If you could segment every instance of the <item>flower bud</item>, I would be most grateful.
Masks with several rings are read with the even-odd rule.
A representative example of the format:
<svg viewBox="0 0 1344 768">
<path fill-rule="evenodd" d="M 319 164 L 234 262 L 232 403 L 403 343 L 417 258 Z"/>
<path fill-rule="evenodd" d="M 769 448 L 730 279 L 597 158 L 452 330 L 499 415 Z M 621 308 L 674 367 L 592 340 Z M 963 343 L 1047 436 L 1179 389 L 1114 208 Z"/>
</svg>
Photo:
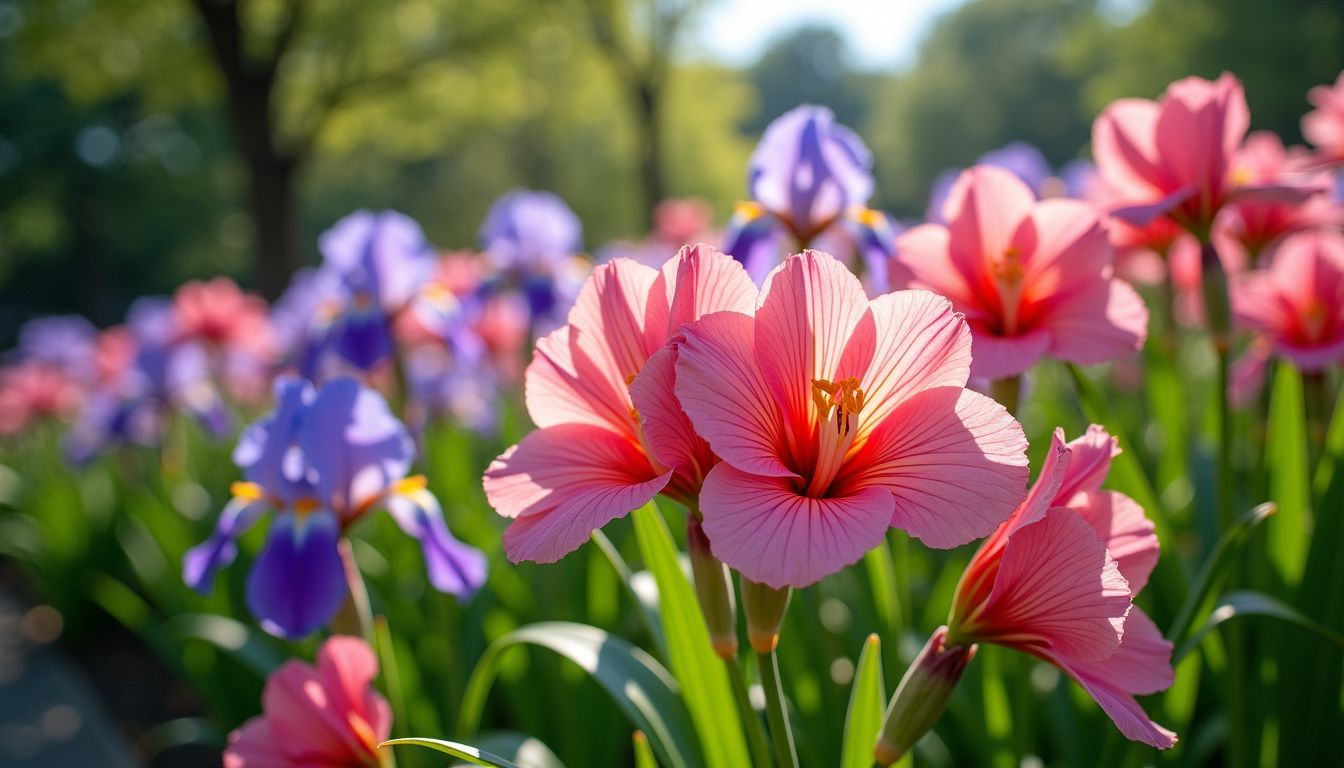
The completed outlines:
<svg viewBox="0 0 1344 768">
<path fill-rule="evenodd" d="M 736 623 L 736 603 L 729 569 L 712 554 L 709 543 L 699 520 L 692 516 L 688 518 L 687 527 L 688 547 L 696 591 L 707 626 L 715 653 L 723 659 L 735 659 L 738 651 L 738 641 Z"/>
<path fill-rule="evenodd" d="M 874 754 L 876 763 L 882 766 L 888 766 L 900 759 L 936 722 L 943 712 L 966 666 L 975 654 L 976 646 L 956 645 L 945 647 L 948 629 L 945 625 L 935 631 L 920 653 L 907 670 L 889 704 Z"/>
<path fill-rule="evenodd" d="M 772 652 L 778 644 L 780 627 L 788 607 L 791 595 L 791 587 L 778 590 L 749 580 L 744 577 L 741 581 L 743 608 L 746 619 L 750 644 L 755 652 L 763 654 Z"/>
</svg>

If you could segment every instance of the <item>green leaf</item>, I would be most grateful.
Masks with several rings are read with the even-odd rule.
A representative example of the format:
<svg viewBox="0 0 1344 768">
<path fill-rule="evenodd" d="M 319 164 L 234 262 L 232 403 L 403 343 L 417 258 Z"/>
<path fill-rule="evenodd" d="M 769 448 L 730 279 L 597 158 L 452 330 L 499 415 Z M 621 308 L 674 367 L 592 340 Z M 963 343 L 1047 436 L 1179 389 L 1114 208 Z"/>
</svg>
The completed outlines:
<svg viewBox="0 0 1344 768">
<path fill-rule="evenodd" d="M 662 658 L 667 659 L 666 639 L 658 614 L 648 606 L 642 598 L 635 584 L 635 575 L 607 536 L 600 530 L 595 530 L 592 535 L 593 540 L 620 578 L 627 592 L 639 611 L 644 624 Z"/>
<path fill-rule="evenodd" d="M 545 743 L 534 737 L 514 731 L 499 730 L 484 733 L 474 739 L 480 749 L 488 751 L 514 762 L 521 768 L 564 768 L 564 764 Z"/>
<path fill-rule="evenodd" d="M 1222 536 L 1198 572 L 1186 597 L 1168 631 L 1168 639 L 1175 643 L 1179 643 L 1193 620 L 1196 613 L 1226 575 L 1233 558 L 1241 549 L 1247 534 L 1277 511 L 1276 504 L 1266 503 L 1254 508 L 1240 517 Z"/>
<path fill-rule="evenodd" d="M 595 627 L 567 622 L 546 622 L 525 626 L 503 636 L 490 645 L 482 655 L 471 675 L 464 693 L 460 711 L 459 732 L 469 734 L 477 730 L 489 691 L 498 670 L 502 652 L 516 645 L 533 645 L 546 648 L 574 662 L 603 687 L 634 726 L 647 733 L 655 751 L 669 768 L 697 768 L 704 763 L 699 757 L 699 743 L 682 700 L 677 682 L 657 661 L 642 650 Z"/>
<path fill-rule="evenodd" d="M 423 747 L 441 752 L 465 761 L 470 764 L 490 768 L 522 768 L 516 764 L 504 758 L 468 745 L 443 740 L 419 737 L 410 737 L 389 740 L 379 744 L 379 748 L 407 745 Z"/>
<path fill-rule="evenodd" d="M 881 661 L 879 636 L 871 633 L 864 643 L 857 665 L 846 716 L 841 757 L 841 768 L 869 768 L 873 763 L 874 747 L 881 729 L 886 698 Z"/>
<path fill-rule="evenodd" d="M 209 614 L 187 614 L 174 617 L 165 622 L 162 628 L 162 634 L 170 644 L 192 639 L 207 642 L 233 657 L 264 679 L 284 661 L 284 656 L 249 626 L 230 618 Z"/>
<path fill-rule="evenodd" d="M 636 768 L 658 768 L 656 760 L 652 752 L 647 738 L 642 731 L 635 731 L 632 738 L 634 748 L 635 764 Z"/>
<path fill-rule="evenodd" d="M 661 620 L 667 639 L 670 666 L 682 688 L 685 702 L 705 750 L 706 764 L 712 768 L 736 768 L 750 764 L 748 750 L 725 666 L 713 650 L 708 631 L 693 588 L 681 566 L 677 551 L 665 521 L 654 502 L 649 503 L 632 514 L 637 540 L 646 566 L 654 576 L 659 590 Z"/>
<path fill-rule="evenodd" d="M 1301 577 L 1311 536 L 1310 513 L 1311 480 L 1304 398 L 1301 374 L 1293 365 L 1282 364 L 1277 367 L 1272 390 L 1265 460 L 1268 472 L 1270 497 L 1278 506 L 1279 521 L 1267 531 L 1269 557 L 1288 585 L 1296 584 Z"/>
<path fill-rule="evenodd" d="M 1241 616 L 1260 616 L 1278 619 L 1318 635 L 1344 648 L 1344 636 L 1306 616 L 1284 602 L 1265 594 L 1251 591 L 1237 591 L 1224 596 L 1205 621 L 1173 655 L 1173 663 L 1177 663 L 1205 637 L 1210 631 L 1228 620 Z"/>
</svg>

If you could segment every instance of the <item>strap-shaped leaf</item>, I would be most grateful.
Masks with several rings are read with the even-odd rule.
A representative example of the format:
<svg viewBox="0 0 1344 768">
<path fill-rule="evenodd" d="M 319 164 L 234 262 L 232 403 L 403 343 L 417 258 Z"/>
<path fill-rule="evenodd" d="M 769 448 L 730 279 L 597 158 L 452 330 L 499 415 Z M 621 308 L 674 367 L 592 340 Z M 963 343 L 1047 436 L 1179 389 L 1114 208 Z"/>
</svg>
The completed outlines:
<svg viewBox="0 0 1344 768">
<path fill-rule="evenodd" d="M 409 737 L 389 740 L 381 743 L 380 748 L 408 745 L 432 749 L 465 761 L 470 764 L 490 768 L 522 768 L 512 761 L 469 745 L 444 740 L 420 737 Z"/>
<path fill-rule="evenodd" d="M 841 768 L 869 768 L 873 763 L 875 745 L 881 728 L 886 697 L 881 662 L 879 635 L 871 634 L 865 642 L 858 660 L 846 717 L 841 757 Z"/>
<path fill-rule="evenodd" d="M 487 648 L 472 673 L 463 696 L 458 731 L 465 734 L 476 732 L 503 651 L 518 645 L 532 645 L 546 648 L 574 662 L 604 688 L 635 727 L 647 734 L 656 753 L 668 768 L 699 768 L 701 764 L 699 743 L 682 700 L 678 684 L 660 664 L 646 652 L 598 628 L 570 622 L 544 622 L 525 626 L 498 639 Z"/>
<path fill-rule="evenodd" d="M 1282 601 L 1259 592 L 1247 591 L 1236 591 L 1224 596 L 1205 621 L 1173 655 L 1173 663 L 1177 663 L 1213 629 L 1230 619 L 1243 616 L 1260 616 L 1278 619 L 1318 635 L 1344 648 L 1344 636 L 1308 617 Z"/>
</svg>

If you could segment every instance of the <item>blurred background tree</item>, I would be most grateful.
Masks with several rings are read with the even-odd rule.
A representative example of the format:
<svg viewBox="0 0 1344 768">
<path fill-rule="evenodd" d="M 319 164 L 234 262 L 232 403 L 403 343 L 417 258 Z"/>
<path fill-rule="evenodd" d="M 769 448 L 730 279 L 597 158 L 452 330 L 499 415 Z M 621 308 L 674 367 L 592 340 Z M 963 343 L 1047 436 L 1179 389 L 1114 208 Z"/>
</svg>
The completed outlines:
<svg viewBox="0 0 1344 768">
<path fill-rule="evenodd" d="M 407 0 L 373 4 L 346 0 L 0 0 L 0 346 L 8 343 L 21 320 L 46 311 L 80 311 L 103 323 L 115 322 L 135 295 L 166 292 L 186 278 L 223 273 L 274 296 L 294 266 L 316 261 L 315 235 L 355 207 L 397 207 L 418 218 L 442 247 L 469 247 L 490 200 L 515 185 L 552 189 L 569 201 L 584 221 L 587 247 L 645 232 L 651 198 L 698 194 L 713 203 L 721 221 L 744 190 L 746 158 L 768 120 L 800 102 L 823 103 L 863 135 L 876 154 L 879 205 L 903 216 L 921 216 L 933 176 L 1012 140 L 1032 141 L 1056 164 L 1085 155 L 1091 119 L 1104 103 L 1120 95 L 1155 96 L 1172 78 L 1234 70 L 1246 83 L 1255 125 L 1296 140 L 1307 87 L 1332 80 L 1344 64 L 1344 6 L 1336 0 L 1286 0 L 1269 10 L 1256 0 L 973 0 L 955 7 L 928 30 L 914 62 L 898 70 L 858 69 L 844 36 L 812 23 L 777 37 L 754 61 L 729 66 L 706 56 L 693 21 L 715 4 L 693 0 Z"/>
</svg>

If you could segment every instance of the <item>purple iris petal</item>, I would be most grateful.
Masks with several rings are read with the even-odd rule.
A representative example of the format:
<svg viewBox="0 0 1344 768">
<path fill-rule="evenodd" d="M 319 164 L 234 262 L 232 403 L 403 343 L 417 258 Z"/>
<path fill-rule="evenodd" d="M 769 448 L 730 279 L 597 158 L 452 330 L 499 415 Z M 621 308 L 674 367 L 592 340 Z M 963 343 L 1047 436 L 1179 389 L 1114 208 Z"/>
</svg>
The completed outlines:
<svg viewBox="0 0 1344 768">
<path fill-rule="evenodd" d="M 20 329 L 17 342 L 17 349 L 20 359 L 40 361 L 56 367 L 78 381 L 88 382 L 96 378 L 95 349 L 97 332 L 93 324 L 83 317 L 75 315 L 36 318 L 27 322 Z"/>
<path fill-rule="evenodd" d="M 444 522 L 441 509 L 433 496 L 422 488 L 414 492 L 390 497 L 387 503 L 388 510 L 405 532 L 420 540 L 431 584 L 439 591 L 452 594 L 461 599 L 470 598 L 486 580 L 488 564 L 484 553 L 454 538 Z"/>
<path fill-rule="evenodd" d="M 809 239 L 852 205 L 862 205 L 873 193 L 872 156 L 858 137 L 847 128 L 836 123 L 830 109 L 804 105 L 785 113 L 769 125 L 750 161 L 749 186 L 752 198 L 786 221 L 799 239 Z"/>
<path fill-rule="evenodd" d="M 272 497 L 287 505 L 311 493 L 311 486 L 306 477 L 306 467 L 297 451 L 299 427 L 306 407 L 316 397 L 313 388 L 306 381 L 287 376 L 277 379 L 275 386 L 276 407 L 273 412 L 249 425 L 242 433 L 233 453 L 233 461 L 243 472 L 246 479 L 259 485 Z"/>
<path fill-rule="evenodd" d="M 1033 189 L 1039 197 L 1047 180 L 1053 175 L 1051 166 L 1039 149 L 1029 143 L 1017 141 L 983 154 L 978 160 L 978 164 L 989 165 L 1003 168 L 1012 172 Z"/>
<path fill-rule="evenodd" d="M 329 332 L 329 339 L 333 349 L 349 364 L 367 372 L 394 352 L 394 342 L 388 317 L 376 308 L 350 310 L 337 319 Z"/>
<path fill-rule="evenodd" d="M 1063 183 L 1065 197 L 1085 200 L 1089 198 L 1093 189 L 1099 180 L 1095 164 L 1085 160 L 1072 160 L 1061 169 L 1059 176 Z"/>
<path fill-rule="evenodd" d="M 562 259 L 568 258 L 581 250 L 582 228 L 578 216 L 557 196 L 548 192 L 519 189 L 507 193 L 496 200 L 489 210 L 478 237 L 482 249 L 497 266 L 504 269 L 542 269 L 549 272 L 549 266 Z"/>
<path fill-rule="evenodd" d="M 396 211 L 371 212 L 358 211 L 344 218 L 320 236 L 319 247 L 326 263 L 337 272 L 353 300 L 374 303 L 385 313 L 394 313 L 411 301 L 433 270 L 432 251 L 419 224 L 409 217 Z"/>
<path fill-rule="evenodd" d="M 744 265 L 752 279 L 759 285 L 767 274 L 783 259 L 785 231 L 779 220 L 769 214 L 759 214 L 749 209 L 736 212 L 726 228 L 723 250 Z"/>
<path fill-rule="evenodd" d="M 356 513 L 356 506 L 380 494 L 409 470 L 414 454 L 414 445 L 406 429 L 392 413 L 381 395 L 349 378 L 340 378 L 327 383 L 320 390 L 305 414 L 299 434 L 299 445 L 316 479 L 315 495 L 325 503 L 331 503 L 348 517 Z"/>
<path fill-rule="evenodd" d="M 268 508 L 264 501 L 235 498 L 222 511 L 214 532 L 206 541 L 189 550 L 183 558 L 183 580 L 190 588 L 204 595 L 208 595 L 212 589 L 214 574 L 220 568 L 228 566 L 235 559 L 237 552 L 236 539 L 245 533 Z"/>
<path fill-rule="evenodd" d="M 254 564 L 248 578 L 247 597 L 249 608 L 267 632 L 290 639 L 302 638 L 328 623 L 339 609 L 347 593 L 347 583 L 343 563 L 338 550 L 340 527 L 335 515 L 326 509 L 309 513 L 301 519 L 294 513 L 279 514 L 272 523 L 266 547 Z"/>
</svg>

